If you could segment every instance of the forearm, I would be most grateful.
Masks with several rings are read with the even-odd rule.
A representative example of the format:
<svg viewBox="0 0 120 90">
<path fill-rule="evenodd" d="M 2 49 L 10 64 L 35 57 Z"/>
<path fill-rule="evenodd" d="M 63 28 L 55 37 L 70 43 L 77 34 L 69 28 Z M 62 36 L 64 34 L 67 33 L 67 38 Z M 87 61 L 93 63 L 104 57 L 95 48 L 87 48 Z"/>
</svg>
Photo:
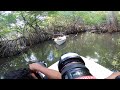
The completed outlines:
<svg viewBox="0 0 120 90">
<path fill-rule="evenodd" d="M 118 76 L 120 75 L 120 72 L 115 72 L 113 73 L 109 76 L 104 79 L 114 79 Z"/>
<path fill-rule="evenodd" d="M 52 79 L 61 79 L 61 75 L 58 71 L 46 68 L 47 67 L 39 67 L 37 71 L 43 73 L 47 78 Z"/>
</svg>

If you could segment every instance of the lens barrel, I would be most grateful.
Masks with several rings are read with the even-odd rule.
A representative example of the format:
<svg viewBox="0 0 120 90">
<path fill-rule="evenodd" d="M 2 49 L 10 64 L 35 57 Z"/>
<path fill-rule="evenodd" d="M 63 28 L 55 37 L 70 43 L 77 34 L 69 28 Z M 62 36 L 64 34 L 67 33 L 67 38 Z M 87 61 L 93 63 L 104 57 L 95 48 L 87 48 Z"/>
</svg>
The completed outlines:
<svg viewBox="0 0 120 90">
<path fill-rule="evenodd" d="M 62 79 L 73 79 L 78 77 L 81 76 L 91 75 L 88 69 L 85 65 L 85 64 L 84 60 L 80 57 L 81 56 L 76 53 L 73 53 L 69 52 L 71 53 L 67 53 L 63 55 L 62 55 L 59 61 L 58 66 L 59 71 L 62 75 Z"/>
</svg>

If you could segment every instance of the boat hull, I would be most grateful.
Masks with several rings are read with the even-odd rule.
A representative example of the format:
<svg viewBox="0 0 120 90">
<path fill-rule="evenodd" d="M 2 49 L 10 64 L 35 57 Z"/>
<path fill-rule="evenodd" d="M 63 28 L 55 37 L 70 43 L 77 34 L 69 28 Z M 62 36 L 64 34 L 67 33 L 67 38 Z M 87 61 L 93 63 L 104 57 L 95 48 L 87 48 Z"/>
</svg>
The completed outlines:
<svg viewBox="0 0 120 90">
<path fill-rule="evenodd" d="M 81 56 L 81 59 L 82 57 L 84 61 L 86 66 L 90 71 L 90 73 L 98 79 L 103 79 L 107 77 L 113 73 L 113 72 L 106 68 L 95 62 L 91 60 Z M 58 60 L 57 62 L 50 66 L 49 68 L 55 70 L 59 71 L 58 70 Z"/>
</svg>

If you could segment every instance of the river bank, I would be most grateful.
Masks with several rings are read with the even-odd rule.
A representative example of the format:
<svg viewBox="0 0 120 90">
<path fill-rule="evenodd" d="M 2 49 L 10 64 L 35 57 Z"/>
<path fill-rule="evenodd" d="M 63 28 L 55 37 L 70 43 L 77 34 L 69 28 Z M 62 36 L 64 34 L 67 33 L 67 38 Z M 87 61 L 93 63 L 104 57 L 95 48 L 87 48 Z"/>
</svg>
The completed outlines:
<svg viewBox="0 0 120 90">
<path fill-rule="evenodd" d="M 25 52 L 29 50 L 31 46 L 38 44 L 45 41 L 52 40 L 53 36 L 54 38 L 56 34 L 58 36 L 61 34 L 65 35 L 74 34 L 83 33 L 87 32 L 99 34 L 105 33 L 109 33 L 106 26 L 103 27 L 91 26 L 92 27 L 88 26 L 81 27 L 77 26 L 64 27 L 60 26 L 62 27 L 58 26 L 60 27 L 49 28 L 46 30 L 41 30 L 34 32 L 27 33 L 29 34 L 26 36 L 22 36 L 18 38 L 11 40 L 1 40 L 0 43 L 0 57 L 9 57 L 13 56 L 18 55 Z M 114 33 L 115 31 L 114 32 L 110 32 L 110 33 Z M 119 31 L 118 29 L 117 33 Z"/>
</svg>

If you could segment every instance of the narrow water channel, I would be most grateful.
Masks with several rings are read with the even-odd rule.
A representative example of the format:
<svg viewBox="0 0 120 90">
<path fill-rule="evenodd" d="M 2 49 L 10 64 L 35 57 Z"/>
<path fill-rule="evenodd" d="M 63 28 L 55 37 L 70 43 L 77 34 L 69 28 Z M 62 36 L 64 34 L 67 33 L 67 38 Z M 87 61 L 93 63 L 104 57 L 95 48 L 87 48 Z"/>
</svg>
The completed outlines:
<svg viewBox="0 0 120 90">
<path fill-rule="evenodd" d="M 42 43 L 36 45 L 32 47 L 29 51 L 18 56 L 16 56 L 8 58 L 0 58 L 0 75 L 2 75 L 6 72 L 20 68 L 28 67 L 28 64 L 31 62 L 41 61 L 45 61 L 48 65 L 49 66 L 58 61 L 61 55 L 67 52 L 75 52 L 89 59 L 90 58 L 96 62 L 113 71 L 120 71 L 120 33 L 108 34 L 100 34 L 86 33 L 82 33 L 84 34 L 69 35 L 67 38 L 66 42 L 60 46 L 55 44 L 55 42 L 51 40 L 52 41 L 46 41 Z"/>
</svg>

